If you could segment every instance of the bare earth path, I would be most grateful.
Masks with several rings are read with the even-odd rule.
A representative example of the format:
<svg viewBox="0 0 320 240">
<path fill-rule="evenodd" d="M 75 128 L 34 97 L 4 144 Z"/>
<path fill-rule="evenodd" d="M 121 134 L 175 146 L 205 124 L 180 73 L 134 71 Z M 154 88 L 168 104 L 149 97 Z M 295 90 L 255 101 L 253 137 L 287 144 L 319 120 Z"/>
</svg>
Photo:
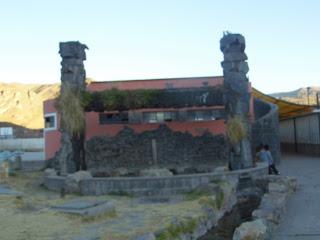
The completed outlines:
<svg viewBox="0 0 320 240">
<path fill-rule="evenodd" d="M 320 240 L 320 157 L 310 157 L 299 155 L 288 155 L 282 157 L 282 162 L 279 168 L 281 175 L 295 176 L 298 180 L 299 187 L 296 193 L 291 196 L 288 203 L 287 210 L 273 239 L 276 240 Z"/>
</svg>

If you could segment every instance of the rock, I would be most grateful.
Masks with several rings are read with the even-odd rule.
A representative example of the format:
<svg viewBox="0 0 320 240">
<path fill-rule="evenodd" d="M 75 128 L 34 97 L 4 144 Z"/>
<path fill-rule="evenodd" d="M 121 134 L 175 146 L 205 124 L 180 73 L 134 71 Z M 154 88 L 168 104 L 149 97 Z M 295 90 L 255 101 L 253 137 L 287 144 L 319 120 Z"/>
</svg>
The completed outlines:
<svg viewBox="0 0 320 240">
<path fill-rule="evenodd" d="M 48 168 L 44 170 L 44 176 L 47 177 L 53 176 L 57 176 L 57 174 L 55 170 L 51 168 Z"/>
<path fill-rule="evenodd" d="M 264 219 L 267 221 L 276 225 L 278 225 L 280 221 L 281 217 L 281 212 L 275 209 L 265 208 L 264 209 L 260 209 L 253 211 L 252 215 L 253 219 Z"/>
<path fill-rule="evenodd" d="M 173 176 L 173 173 L 167 169 L 165 168 L 155 168 L 153 169 L 146 169 L 142 170 L 139 172 L 139 176 L 150 177 L 164 177 Z"/>
<path fill-rule="evenodd" d="M 129 169 L 123 168 L 117 168 L 113 170 L 110 175 L 113 177 L 119 177 L 127 175 L 129 173 L 128 170 Z"/>
<path fill-rule="evenodd" d="M 264 221 L 260 219 L 256 220 L 255 221 L 242 223 L 235 231 L 232 239 L 235 240 L 259 240 L 263 240 L 267 239 L 268 235 L 268 232 L 267 227 Z"/>
<path fill-rule="evenodd" d="M 291 192 L 295 192 L 297 190 L 298 186 L 298 182 L 296 178 L 292 177 L 287 177 L 287 182 L 289 186 L 289 188 Z"/>
<path fill-rule="evenodd" d="M 92 177 L 90 173 L 91 172 L 83 171 L 79 171 L 75 173 L 67 175 L 65 182 L 65 188 L 66 192 L 71 193 L 78 193 L 80 192 L 80 188 L 79 184 L 81 180 L 93 178 Z"/>
<path fill-rule="evenodd" d="M 285 208 L 287 200 L 287 195 L 285 194 L 277 193 L 276 192 L 272 193 L 264 194 L 264 195 L 261 201 L 260 206 L 259 208 L 264 209 L 264 208 L 269 209 L 277 209 L 283 212 Z"/>
<path fill-rule="evenodd" d="M 156 239 L 153 233 L 147 233 L 145 234 L 131 238 L 131 240 L 156 240 Z"/>
<path fill-rule="evenodd" d="M 288 186 L 284 184 L 272 182 L 268 184 L 268 188 L 269 192 L 285 193 L 289 192 Z"/>
<path fill-rule="evenodd" d="M 214 169 L 214 173 L 222 173 L 228 171 L 228 169 L 226 167 L 222 166 L 221 167 L 217 167 Z"/>
</svg>

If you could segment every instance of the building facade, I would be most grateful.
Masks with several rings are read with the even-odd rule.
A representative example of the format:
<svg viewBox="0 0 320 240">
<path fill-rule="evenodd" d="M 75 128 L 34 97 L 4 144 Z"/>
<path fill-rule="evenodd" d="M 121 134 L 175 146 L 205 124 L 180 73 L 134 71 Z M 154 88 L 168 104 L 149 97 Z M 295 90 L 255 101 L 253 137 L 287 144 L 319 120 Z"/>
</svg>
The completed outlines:
<svg viewBox="0 0 320 240">
<path fill-rule="evenodd" d="M 133 109 L 122 111 L 86 112 L 86 159 L 89 169 L 97 174 L 108 173 L 113 169 L 122 167 L 134 169 L 156 165 L 160 167 L 164 166 L 178 172 L 197 171 L 208 171 L 217 166 L 227 165 L 229 156 L 229 148 L 226 138 L 226 115 L 224 103 L 223 77 L 195 77 L 191 78 L 156 79 L 144 80 L 98 82 L 92 82 L 85 87 L 88 92 L 96 92 L 114 88 L 121 90 L 153 89 L 162 90 L 164 93 L 159 105 L 153 108 Z M 44 103 L 45 130 L 44 131 L 46 159 L 52 159 L 61 146 L 60 141 L 61 135 L 60 131 L 59 115 L 54 106 L 54 100 L 49 100 Z M 254 121 L 253 106 L 253 97 L 250 101 L 250 120 Z M 251 94 L 251 86 L 248 81 L 248 90 Z"/>
</svg>

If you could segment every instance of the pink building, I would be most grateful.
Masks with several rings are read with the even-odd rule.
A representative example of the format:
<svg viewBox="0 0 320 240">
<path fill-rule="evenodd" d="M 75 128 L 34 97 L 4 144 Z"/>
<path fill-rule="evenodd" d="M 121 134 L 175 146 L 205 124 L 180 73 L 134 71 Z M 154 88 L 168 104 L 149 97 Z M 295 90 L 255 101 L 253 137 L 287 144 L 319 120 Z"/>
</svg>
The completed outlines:
<svg viewBox="0 0 320 240">
<path fill-rule="evenodd" d="M 99 113 L 97 112 L 86 112 L 86 140 L 89 140 L 96 136 L 102 136 L 115 137 L 126 127 L 131 128 L 137 134 L 158 129 L 161 125 L 165 125 L 174 132 L 188 133 L 195 137 L 200 136 L 208 132 L 214 135 L 225 134 L 225 113 L 223 104 L 220 100 L 220 104 L 175 108 L 176 107 L 168 108 L 138 109 L 122 112 L 116 111 Z M 216 88 L 223 85 L 223 77 L 194 77 L 190 78 L 179 78 L 157 79 L 121 81 L 93 82 L 87 85 L 87 91 L 92 92 L 115 88 L 122 90 L 149 89 L 166 89 L 171 90 L 178 89 L 178 90 Z M 44 103 L 44 109 L 45 127 L 44 131 L 45 145 L 45 155 L 46 159 L 53 158 L 55 154 L 60 148 L 59 115 L 54 106 L 54 100 L 49 100 Z M 250 108 L 250 116 L 253 120 L 253 99 L 251 95 Z M 138 121 L 132 118 L 133 114 L 140 116 Z M 251 93 L 251 86 L 249 82 L 248 87 Z"/>
</svg>

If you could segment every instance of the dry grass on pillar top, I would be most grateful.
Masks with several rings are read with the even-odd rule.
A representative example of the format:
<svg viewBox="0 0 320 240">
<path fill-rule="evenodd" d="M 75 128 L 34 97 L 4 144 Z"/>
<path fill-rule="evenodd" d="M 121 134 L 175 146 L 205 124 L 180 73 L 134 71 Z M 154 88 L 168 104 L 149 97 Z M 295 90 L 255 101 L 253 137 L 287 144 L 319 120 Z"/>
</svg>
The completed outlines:
<svg viewBox="0 0 320 240">
<path fill-rule="evenodd" d="M 84 110 L 80 93 L 79 94 L 70 87 L 66 86 L 60 94 L 57 99 L 56 107 L 61 115 L 63 126 L 63 128 L 71 134 L 75 134 L 79 133 L 83 130 L 85 126 L 84 117 Z"/>
<path fill-rule="evenodd" d="M 247 134 L 244 124 L 244 123 L 241 117 L 237 116 L 234 117 L 229 119 L 227 123 L 227 134 L 230 141 L 233 145 L 237 144 L 248 135 Z"/>
</svg>

